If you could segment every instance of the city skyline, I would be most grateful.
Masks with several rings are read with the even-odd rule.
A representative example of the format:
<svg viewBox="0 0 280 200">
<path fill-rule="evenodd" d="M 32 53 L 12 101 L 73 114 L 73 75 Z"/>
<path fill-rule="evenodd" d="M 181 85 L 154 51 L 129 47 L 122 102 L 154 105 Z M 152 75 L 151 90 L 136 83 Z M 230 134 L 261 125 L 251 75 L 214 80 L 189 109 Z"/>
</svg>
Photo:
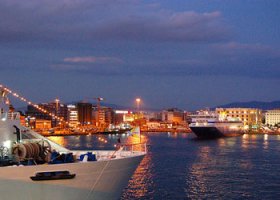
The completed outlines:
<svg viewBox="0 0 280 200">
<path fill-rule="evenodd" d="M 88 98 L 103 97 L 106 102 L 129 107 L 135 106 L 135 98 L 141 98 L 142 107 L 161 109 L 172 107 L 177 107 L 181 109 L 192 110 L 243 101 L 275 101 L 280 99 L 277 93 L 280 83 L 280 48 L 279 1 L 275 0 L 266 1 L 258 0 L 253 1 L 245 0 L 215 0 L 211 1 L 199 0 L 179 1 L 155 0 L 151 1 L 131 0 L 111 0 L 103 1 L 99 0 L 59 1 L 48 0 L 23 2 L 18 0 L 12 1 L 5 0 L 0 3 L 0 16 L 2 20 L 0 24 L 0 67 L 1 71 L 0 82 L 24 96 L 35 102 L 48 102 L 58 98 L 65 102 L 82 100 Z"/>
</svg>

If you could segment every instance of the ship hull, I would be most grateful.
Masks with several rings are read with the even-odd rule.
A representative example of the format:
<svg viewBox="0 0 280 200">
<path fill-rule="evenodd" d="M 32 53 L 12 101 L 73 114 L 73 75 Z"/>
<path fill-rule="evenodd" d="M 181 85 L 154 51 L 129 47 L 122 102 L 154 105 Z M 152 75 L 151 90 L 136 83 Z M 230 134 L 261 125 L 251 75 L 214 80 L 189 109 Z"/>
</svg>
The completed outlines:
<svg viewBox="0 0 280 200">
<path fill-rule="evenodd" d="M 108 131 L 98 132 L 98 134 L 102 134 L 106 135 L 111 134 L 123 134 L 128 132 L 132 129 L 121 129 L 119 130 L 112 130 Z"/>
<path fill-rule="evenodd" d="M 9 167 L 0 167 L 0 186 L 1 200 L 9 200 L 13 199 L 28 200 L 32 199 L 41 200 L 48 200 L 52 199 L 61 200 L 101 199 L 119 199 L 123 190 L 127 185 L 129 180 L 144 156 L 145 155 L 138 155 L 133 157 L 108 160 L 104 161 L 92 162 L 49 165 L 23 166 Z M 37 172 L 48 171 L 60 171 L 65 170 L 77 175 L 72 179 L 39 181 L 32 181 L 30 177 L 35 175 Z"/>
<path fill-rule="evenodd" d="M 193 126 L 195 127 L 190 127 L 193 133 L 200 139 L 211 139 L 225 137 L 230 137 L 239 136 L 243 134 L 245 133 L 240 129 L 238 130 L 230 130 L 227 128 L 223 127 L 209 126 L 205 127 L 201 126 Z"/>
</svg>

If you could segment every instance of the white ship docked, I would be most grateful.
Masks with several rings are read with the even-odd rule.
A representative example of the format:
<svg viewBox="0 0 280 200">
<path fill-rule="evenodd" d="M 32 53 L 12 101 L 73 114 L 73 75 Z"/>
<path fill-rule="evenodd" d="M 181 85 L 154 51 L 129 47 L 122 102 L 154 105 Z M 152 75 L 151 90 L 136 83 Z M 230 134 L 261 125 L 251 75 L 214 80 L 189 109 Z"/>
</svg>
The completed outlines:
<svg viewBox="0 0 280 200">
<path fill-rule="evenodd" d="M 217 115 L 215 112 L 207 111 L 202 111 L 195 115 L 191 115 L 192 121 L 192 123 L 188 125 L 190 128 L 197 137 L 203 139 L 226 137 L 238 136 L 244 134 L 244 127 L 243 122 L 238 119 L 229 118 L 222 116 Z"/>
<path fill-rule="evenodd" d="M 52 200 L 66 200 L 119 199 L 123 190 L 127 185 L 130 178 L 146 153 L 146 151 L 135 151 L 133 147 L 126 146 L 116 151 L 71 151 L 20 125 L 19 113 L 15 113 L 9 112 L 7 102 L 7 91 L 0 87 L 0 187 L 0 200 Z"/>
</svg>

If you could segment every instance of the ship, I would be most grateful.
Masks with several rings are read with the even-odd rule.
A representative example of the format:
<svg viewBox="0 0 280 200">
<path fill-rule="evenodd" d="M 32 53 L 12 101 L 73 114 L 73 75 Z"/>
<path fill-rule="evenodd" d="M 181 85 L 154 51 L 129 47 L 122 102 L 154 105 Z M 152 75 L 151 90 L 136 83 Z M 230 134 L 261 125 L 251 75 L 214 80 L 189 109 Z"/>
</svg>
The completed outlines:
<svg viewBox="0 0 280 200">
<path fill-rule="evenodd" d="M 32 130 L 20 124 L 20 114 L 9 110 L 7 93 L 9 93 L 6 88 L 0 87 L 0 186 L 1 200 L 9 200 L 13 199 L 28 200 L 32 199 L 41 200 L 48 200 L 52 199 L 61 200 L 74 200 L 81 199 L 85 200 L 96 199 L 120 199 L 122 191 L 127 185 L 129 180 L 140 163 L 143 158 L 146 154 L 145 144 L 137 144 L 143 146 L 143 150 L 137 149 L 130 145 L 123 145 L 114 150 L 104 150 L 100 151 L 90 150 L 69 150 Z"/>
<path fill-rule="evenodd" d="M 128 133 L 132 129 L 129 125 L 125 124 L 121 124 L 120 126 L 116 126 L 112 124 L 110 124 L 104 131 L 100 131 L 96 133 L 101 134 L 107 135 L 110 134 L 121 134 Z"/>
<path fill-rule="evenodd" d="M 193 133 L 200 139 L 211 139 L 225 137 L 230 137 L 239 136 L 243 134 L 244 134 L 244 126 L 243 122 L 238 119 L 234 118 L 224 117 L 226 116 L 220 116 L 213 112 L 206 110 L 208 111 L 199 111 L 198 114 L 192 115 L 190 116 L 192 120 L 189 126 Z"/>
</svg>

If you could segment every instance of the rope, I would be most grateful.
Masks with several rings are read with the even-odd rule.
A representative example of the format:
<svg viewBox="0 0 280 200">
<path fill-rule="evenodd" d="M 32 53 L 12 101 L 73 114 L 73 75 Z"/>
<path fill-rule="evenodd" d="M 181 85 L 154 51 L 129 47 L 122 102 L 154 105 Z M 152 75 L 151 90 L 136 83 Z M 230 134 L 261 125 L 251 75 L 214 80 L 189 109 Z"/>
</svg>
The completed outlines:
<svg viewBox="0 0 280 200">
<path fill-rule="evenodd" d="M 92 187 L 87 196 L 86 199 L 90 199 L 89 198 L 95 187 L 98 182 L 103 174 L 103 173 L 107 167 L 111 160 L 112 159 L 109 159 L 102 169 L 100 173 Z"/>
<path fill-rule="evenodd" d="M 89 199 L 90 195 L 93 191 L 96 185 L 100 179 L 103 174 L 103 173 L 109 164 L 112 160 L 113 157 L 120 149 L 122 152 L 123 148 L 121 148 L 113 152 L 111 156 L 110 155 L 109 159 L 102 169 L 100 173 L 95 182 L 91 188 L 91 189 L 88 194 L 86 198 L 87 199 Z M 126 143 L 125 147 L 127 145 Z"/>
<path fill-rule="evenodd" d="M 87 199 L 89 199 L 90 195 L 93 191 L 98 182 L 103 174 L 105 170 L 111 161 L 113 157 L 116 153 L 117 152 L 120 150 L 123 150 L 122 144 L 120 148 L 120 149 L 115 150 L 112 154 L 108 157 L 109 159 L 102 169 L 100 173 L 95 182 L 91 188 L 91 189 L 88 194 L 86 198 Z"/>
</svg>

